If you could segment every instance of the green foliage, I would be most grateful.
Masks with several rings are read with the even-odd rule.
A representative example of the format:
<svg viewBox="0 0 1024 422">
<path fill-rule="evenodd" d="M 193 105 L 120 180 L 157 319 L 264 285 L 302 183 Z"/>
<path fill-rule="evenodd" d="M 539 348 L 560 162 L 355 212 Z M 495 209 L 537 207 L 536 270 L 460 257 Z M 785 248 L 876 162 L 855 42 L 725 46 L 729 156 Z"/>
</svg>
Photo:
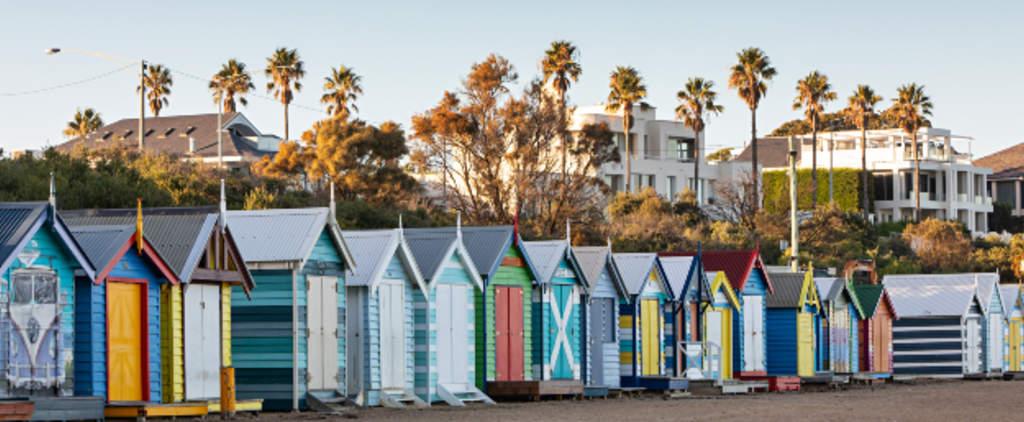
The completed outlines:
<svg viewBox="0 0 1024 422">
<path fill-rule="evenodd" d="M 721 148 L 707 155 L 706 158 L 707 161 L 728 161 L 732 159 L 732 149 L 727 147 L 728 148 Z"/>
<path fill-rule="evenodd" d="M 780 170 L 763 172 L 764 208 L 771 213 L 781 213 L 788 212 L 790 200 L 789 195 L 789 188 L 790 184 L 788 171 Z M 834 172 L 834 197 L 837 204 L 843 210 L 851 211 L 860 209 L 861 183 L 859 169 L 837 168 Z M 797 173 L 798 181 L 798 209 L 807 210 L 811 209 L 811 169 L 798 169 Z M 828 169 L 818 169 L 818 178 L 820 186 L 818 192 L 818 204 L 828 204 Z M 869 181 L 869 199 L 872 195 L 873 187 Z"/>
<path fill-rule="evenodd" d="M 269 191 L 263 186 L 258 186 L 251 190 L 245 195 L 245 199 L 243 209 L 248 210 L 260 210 L 272 208 L 276 200 L 276 195 Z"/>
<path fill-rule="evenodd" d="M 906 227 L 901 238 L 908 244 L 920 263 L 922 269 L 928 272 L 937 272 L 944 273 L 967 271 L 972 263 L 969 258 L 973 252 L 973 247 L 971 241 L 962 224 L 955 222 L 938 220 L 930 218 L 916 224 L 911 224 Z"/>
<path fill-rule="evenodd" d="M 1016 216 L 1012 214 L 1013 206 L 1004 202 L 996 201 L 993 204 L 993 212 L 990 216 L 989 223 L 989 229 L 994 232 L 1001 232 L 1005 231 L 1011 233 L 1019 233 L 1024 232 L 1024 217 Z"/>
</svg>

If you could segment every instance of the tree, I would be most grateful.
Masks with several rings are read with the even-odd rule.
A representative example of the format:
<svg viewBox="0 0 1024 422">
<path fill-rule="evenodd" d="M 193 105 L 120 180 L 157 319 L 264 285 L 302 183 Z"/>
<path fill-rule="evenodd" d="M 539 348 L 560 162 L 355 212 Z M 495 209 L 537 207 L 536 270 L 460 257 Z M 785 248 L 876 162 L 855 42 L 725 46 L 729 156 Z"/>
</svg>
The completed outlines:
<svg viewBox="0 0 1024 422">
<path fill-rule="evenodd" d="M 352 111 L 359 112 L 355 102 L 363 92 L 361 84 L 361 77 L 355 73 L 353 68 L 341 65 L 337 68 L 332 68 L 331 73 L 325 80 L 323 88 L 325 92 L 321 98 L 321 103 L 326 104 L 328 113 L 333 116 L 341 116 L 347 119 Z"/>
<path fill-rule="evenodd" d="M 92 108 L 77 109 L 72 120 L 67 122 L 66 127 L 62 133 L 69 138 L 78 138 L 83 139 L 88 135 L 102 127 L 104 124 L 99 113 Z"/>
<path fill-rule="evenodd" d="M 882 97 L 876 94 L 870 86 L 861 84 L 857 87 L 848 99 L 848 106 L 845 111 L 848 120 L 861 130 L 861 140 L 860 144 L 861 154 L 861 182 L 862 186 L 861 205 L 863 217 L 866 219 L 868 215 L 868 176 L 866 152 L 867 145 L 866 138 L 866 132 L 869 126 L 870 120 L 878 115 L 875 111 L 875 106 L 882 101 Z"/>
<path fill-rule="evenodd" d="M 713 161 L 728 161 L 732 159 L 732 149 L 728 147 L 724 147 L 726 148 L 721 148 L 711 153 L 706 156 L 706 160 L 710 162 Z"/>
<path fill-rule="evenodd" d="M 148 105 L 155 117 L 159 116 L 161 110 L 169 105 L 169 97 L 173 83 L 169 70 L 162 65 L 147 65 L 142 83 L 145 87 L 148 101 Z M 136 91 L 141 91 L 143 87 L 139 86 Z"/>
<path fill-rule="evenodd" d="M 251 76 L 246 67 L 245 63 L 240 62 L 233 58 L 226 62 L 221 68 L 213 77 L 209 84 L 209 88 L 213 92 L 214 102 L 222 104 L 223 112 L 228 113 L 233 113 L 237 111 L 236 102 L 236 98 L 243 106 L 247 106 L 247 100 L 245 96 L 254 88 Z"/>
<path fill-rule="evenodd" d="M 300 91 L 302 87 L 300 80 L 305 76 L 304 63 L 301 59 L 296 49 L 282 48 L 277 49 L 267 60 L 265 75 L 269 80 L 266 85 L 267 91 L 284 105 L 284 128 L 285 140 L 290 140 L 288 110 L 296 92 Z"/>
<path fill-rule="evenodd" d="M 816 208 L 810 218 L 803 222 L 799 227 L 801 260 L 809 260 L 819 267 L 841 267 L 850 260 L 865 258 L 867 251 L 873 248 L 877 237 L 868 221 L 855 211 L 846 211 L 842 209 L 835 202 L 825 206 Z"/>
<path fill-rule="evenodd" d="M 806 118 L 811 125 L 812 141 L 812 208 L 816 208 L 817 204 L 818 181 L 817 176 L 817 152 L 818 148 L 817 137 L 819 119 L 823 111 L 824 104 L 835 99 L 837 95 L 832 89 L 827 76 L 821 74 L 817 71 L 813 71 L 803 79 L 798 81 L 796 89 L 797 93 L 793 106 L 794 110 L 804 109 Z"/>
<path fill-rule="evenodd" d="M 698 205 L 702 202 L 702 193 L 700 189 L 699 168 L 703 157 L 701 151 L 702 137 L 705 127 L 705 115 L 718 114 L 724 111 L 724 107 L 716 103 L 717 93 L 713 90 L 714 82 L 698 77 L 688 79 L 683 89 L 677 93 L 677 99 L 682 103 L 675 108 L 677 118 L 683 120 L 686 125 L 695 132 L 694 151 L 694 180 L 692 188 L 696 195 L 696 201 Z"/>
<path fill-rule="evenodd" d="M 893 104 L 889 111 L 893 114 L 900 128 L 911 137 L 914 164 L 913 179 L 913 186 L 915 194 L 915 201 L 914 222 L 921 222 L 920 167 L 920 147 L 917 140 L 919 130 L 929 124 L 926 117 L 932 115 L 933 105 L 930 98 L 925 94 L 923 85 L 912 83 L 899 87 L 897 91 L 897 98 L 893 99 Z"/>
<path fill-rule="evenodd" d="M 969 237 L 961 224 L 956 222 L 928 218 L 919 223 L 907 225 L 902 234 L 902 239 L 907 243 L 918 259 L 924 271 L 945 273 L 966 271 L 970 263 L 969 257 L 972 253 L 972 245 Z"/>
<path fill-rule="evenodd" d="M 560 110 L 564 113 L 566 109 L 566 94 L 571 84 L 577 81 L 583 70 L 578 61 L 577 47 L 568 41 L 563 40 L 552 42 L 541 62 L 541 67 L 543 75 L 543 82 L 550 85 L 556 93 Z M 568 135 L 561 139 L 562 163 L 562 177 L 567 178 L 567 170 L 569 143 L 571 139 Z"/>
<path fill-rule="evenodd" d="M 737 63 L 731 67 L 728 87 L 737 90 L 737 94 L 747 105 L 751 112 L 752 184 L 752 191 L 747 193 L 754 197 L 753 204 L 756 212 L 757 206 L 757 196 L 759 191 L 758 176 L 758 153 L 756 123 L 756 111 L 762 98 L 766 95 L 767 87 L 765 81 L 770 81 L 777 73 L 776 69 L 771 66 L 770 60 L 760 48 L 750 47 L 737 53 Z"/>
<path fill-rule="evenodd" d="M 621 111 L 623 118 L 623 130 L 625 149 L 625 192 L 632 192 L 632 181 L 631 164 L 633 152 L 630 142 L 630 131 L 633 125 L 632 113 L 634 105 L 639 105 L 641 110 L 645 110 L 650 106 L 642 100 L 647 96 L 646 87 L 636 68 L 624 66 L 618 66 L 611 74 L 609 87 L 610 91 L 607 99 L 606 110 L 610 112 Z"/>
</svg>

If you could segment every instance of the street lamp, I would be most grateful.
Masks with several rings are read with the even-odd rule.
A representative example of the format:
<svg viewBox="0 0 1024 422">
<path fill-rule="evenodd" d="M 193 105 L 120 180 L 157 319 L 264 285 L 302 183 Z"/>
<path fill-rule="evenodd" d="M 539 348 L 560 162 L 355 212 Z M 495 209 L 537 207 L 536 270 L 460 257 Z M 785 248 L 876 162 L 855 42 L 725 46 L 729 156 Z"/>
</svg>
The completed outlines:
<svg viewBox="0 0 1024 422">
<path fill-rule="evenodd" d="M 141 153 L 144 147 L 145 125 L 145 96 L 146 92 L 145 81 L 145 74 L 147 65 L 145 60 L 140 59 L 140 84 L 139 101 L 140 109 L 138 131 L 138 148 Z M 74 49 L 64 49 L 57 47 L 50 47 L 43 52 L 48 55 L 55 55 L 62 52 L 76 53 L 83 55 L 90 56 L 112 61 L 125 61 L 102 53 L 86 51 Z"/>
</svg>

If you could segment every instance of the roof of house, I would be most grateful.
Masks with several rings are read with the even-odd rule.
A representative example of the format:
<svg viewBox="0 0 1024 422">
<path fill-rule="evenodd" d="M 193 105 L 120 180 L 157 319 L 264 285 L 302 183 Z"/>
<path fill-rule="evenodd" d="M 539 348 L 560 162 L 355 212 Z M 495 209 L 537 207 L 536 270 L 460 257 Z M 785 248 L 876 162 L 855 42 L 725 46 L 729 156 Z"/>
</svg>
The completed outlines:
<svg viewBox="0 0 1024 422">
<path fill-rule="evenodd" d="M 352 263 L 351 253 L 340 234 L 334 231 L 334 226 L 327 226 L 330 221 L 330 210 L 325 207 L 282 209 L 240 211 L 227 211 L 227 225 L 231 228 L 240 253 L 246 262 L 280 262 L 303 261 L 309 257 L 325 228 L 330 229 L 329 233 L 341 255 L 348 263 Z"/>
<path fill-rule="evenodd" d="M 959 278 L 931 275 L 888 275 L 883 278 L 883 283 L 894 307 L 894 312 L 902 317 L 923 317 L 964 316 L 969 309 L 972 302 L 977 296 L 977 289 L 973 277 L 963 277 Z"/>
<path fill-rule="evenodd" d="M 465 226 L 461 227 L 463 243 L 471 258 L 483 277 L 488 278 L 492 277 L 501 265 L 506 251 L 513 245 L 514 227 L 505 225 L 503 226 Z M 450 236 L 456 236 L 457 227 L 438 227 L 436 228 L 423 228 L 414 230 L 421 233 L 429 233 L 433 232 Z"/>
<path fill-rule="evenodd" d="M 987 177 L 989 180 L 993 180 L 1024 177 L 1024 143 L 1017 144 L 980 158 L 974 160 L 974 165 L 992 169 L 993 174 Z"/>
<path fill-rule="evenodd" d="M 134 225 L 101 225 L 97 226 L 72 226 L 71 230 L 75 238 L 79 243 L 91 262 L 98 268 L 105 268 L 113 260 L 119 257 L 120 250 L 135 234 L 136 229 Z"/>
<path fill-rule="evenodd" d="M 644 285 L 648 278 L 648 275 L 658 264 L 657 260 L 659 256 L 655 253 L 614 253 L 613 256 L 615 263 L 621 274 L 628 293 L 632 295 L 640 294 Z M 672 292 L 665 292 L 671 296 Z"/>
<path fill-rule="evenodd" d="M 1010 314 L 1011 310 L 1017 305 L 1022 298 L 1022 292 L 1017 284 L 1003 284 L 999 286 L 1004 309 L 1006 314 Z"/>
<path fill-rule="evenodd" d="M 856 297 L 864 318 L 869 318 L 873 317 L 876 311 L 885 291 L 884 285 L 880 284 L 853 284 L 851 288 L 852 295 Z"/>
<path fill-rule="evenodd" d="M 343 231 L 342 234 L 347 244 L 351 246 L 353 258 L 356 264 L 350 276 L 346 277 L 346 285 L 353 286 L 364 286 L 373 287 L 381 280 L 391 261 L 392 257 L 398 255 L 408 276 L 426 293 L 426 286 L 415 259 L 408 247 L 404 242 L 399 229 Z"/>
<path fill-rule="evenodd" d="M 701 252 L 703 266 L 706 271 L 724 271 L 734 290 L 738 293 L 742 291 L 752 272 L 755 268 L 765 269 L 758 249 L 752 250 L 735 250 L 705 251 Z M 697 252 L 671 252 L 658 254 L 662 256 L 694 256 Z M 768 272 L 764 271 L 766 287 L 769 293 L 773 291 L 773 283 Z"/>
<path fill-rule="evenodd" d="M 144 147 L 147 151 L 177 155 L 189 155 L 189 138 L 195 139 L 195 150 L 192 155 L 204 157 L 214 157 L 218 156 L 217 139 L 217 113 L 148 117 L 145 121 L 146 135 L 144 139 Z M 105 125 L 83 139 L 75 138 L 55 147 L 58 151 L 69 152 L 77 148 L 98 149 L 117 147 L 136 147 L 138 143 L 138 118 L 127 118 Z M 252 160 L 258 159 L 273 152 L 259 150 L 256 143 L 245 136 L 257 136 L 248 125 L 231 124 L 237 118 L 245 119 L 240 113 L 223 113 L 221 121 L 223 125 L 223 156 L 239 156 Z"/>
<path fill-rule="evenodd" d="M 565 240 L 548 240 L 544 241 L 525 241 L 521 242 L 522 247 L 528 263 L 532 267 L 538 283 L 544 284 L 550 282 L 554 277 L 562 259 L 566 259 L 569 245 Z M 574 263 L 570 261 L 570 265 L 577 265 Z"/>
<path fill-rule="evenodd" d="M 797 308 L 801 306 L 801 295 L 806 275 L 805 273 L 798 273 L 786 272 L 784 273 L 772 273 L 771 277 L 773 281 L 775 289 L 773 293 L 768 295 L 766 301 L 767 308 Z"/>
<path fill-rule="evenodd" d="M 432 282 L 432 279 L 448 256 L 458 240 L 455 232 L 450 233 L 433 229 L 404 229 L 404 235 L 421 273 L 427 281 Z"/>
<path fill-rule="evenodd" d="M 602 271 L 608 269 L 613 283 L 621 296 L 628 297 L 628 292 L 617 267 L 612 257 L 612 250 L 607 246 L 578 246 L 571 249 L 572 254 L 585 280 L 588 287 L 588 292 L 592 292 L 597 285 Z"/>
<path fill-rule="evenodd" d="M 788 161 L 789 147 L 787 137 L 766 137 L 757 139 L 758 153 L 758 164 L 764 168 L 772 168 L 785 167 L 789 165 Z M 748 162 L 752 161 L 752 144 L 748 144 L 732 161 L 739 161 Z M 799 161 L 801 157 L 801 148 L 797 147 L 797 160 Z"/>
<path fill-rule="evenodd" d="M 11 203 L 0 203 L 0 274 L 4 273 L 17 257 L 18 252 L 22 250 L 30 239 L 46 221 L 50 214 L 49 204 L 45 202 L 15 202 Z M 95 268 L 71 233 L 60 215 L 56 215 L 53 220 L 54 228 L 69 250 L 71 254 L 90 278 L 95 277 Z"/>
<path fill-rule="evenodd" d="M 693 269 L 694 265 L 698 265 L 700 261 L 694 256 L 670 256 L 659 256 L 659 260 L 669 285 L 675 295 L 680 298 L 684 295 L 692 276 L 696 275 L 702 279 L 705 283 L 705 291 L 710 288 L 706 272 L 701 269 Z"/>
</svg>

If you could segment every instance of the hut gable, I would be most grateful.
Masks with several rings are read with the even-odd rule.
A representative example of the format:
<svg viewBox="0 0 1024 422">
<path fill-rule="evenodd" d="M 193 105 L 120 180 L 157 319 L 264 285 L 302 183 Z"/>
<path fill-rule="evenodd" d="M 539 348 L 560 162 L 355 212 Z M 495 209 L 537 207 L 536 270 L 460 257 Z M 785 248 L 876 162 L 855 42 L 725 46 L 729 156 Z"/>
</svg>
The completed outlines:
<svg viewBox="0 0 1024 422">
<path fill-rule="evenodd" d="M 711 280 L 709 291 L 710 295 L 709 301 L 717 304 L 720 297 L 737 311 L 740 309 L 740 305 L 739 300 L 732 287 L 725 273 L 721 271 L 706 272 L 706 278 Z"/>
<path fill-rule="evenodd" d="M 460 267 L 466 272 L 470 282 L 478 289 L 483 289 L 483 280 L 470 255 L 463 244 L 461 236 L 458 232 L 450 233 L 429 229 L 404 229 L 404 235 L 405 239 L 428 289 L 433 289 L 445 270 L 454 264 Z"/>
<path fill-rule="evenodd" d="M 627 289 L 612 256 L 610 248 L 602 246 L 594 247 L 573 247 L 571 251 L 579 267 L 588 288 L 588 294 L 594 295 L 596 290 L 611 286 L 614 291 L 604 292 L 605 296 L 612 292 L 619 297 L 625 298 L 629 296 Z M 604 285 L 601 280 L 608 280 L 610 286 Z"/>
<path fill-rule="evenodd" d="M 708 276 L 699 258 L 695 256 L 678 256 L 667 254 L 661 254 L 659 259 L 669 285 L 677 299 L 691 301 L 697 298 L 698 291 L 707 292 L 710 288 Z"/>
<path fill-rule="evenodd" d="M 892 301 L 895 313 L 902 318 L 950 317 L 963 317 L 976 302 L 976 288 L 972 277 L 955 277 L 955 275 L 886 275 L 883 280 L 887 292 Z"/>
<path fill-rule="evenodd" d="M 71 228 L 74 237 L 81 246 L 91 262 L 99 269 L 94 279 L 97 284 L 103 283 L 108 277 L 142 270 L 141 266 L 150 266 L 154 272 L 173 284 L 178 284 L 179 280 L 167 264 L 144 236 L 141 251 L 134 254 L 128 254 L 134 248 L 138 249 L 137 238 L 140 234 L 134 226 L 76 226 Z"/>
<path fill-rule="evenodd" d="M 397 275 L 388 275 L 387 278 L 404 278 L 408 275 L 423 294 L 427 294 L 427 287 L 414 258 L 400 231 L 395 229 L 390 230 L 350 231 L 342 231 L 344 240 L 351 248 L 355 266 L 350 276 L 346 278 L 346 284 L 350 286 L 368 286 L 372 293 L 389 272 L 395 259 L 399 260 L 401 270 L 405 274 Z"/>
<path fill-rule="evenodd" d="M 767 308 L 793 308 L 797 309 L 814 308 L 816 312 L 821 312 L 821 303 L 813 276 L 813 271 L 808 271 L 804 273 L 774 273 L 770 275 L 774 283 L 775 291 L 767 297 Z"/>
<path fill-rule="evenodd" d="M 734 290 L 739 293 L 745 293 L 748 281 L 760 278 L 763 282 L 765 288 L 769 293 L 773 291 L 773 281 L 768 273 L 758 250 L 718 251 L 702 251 L 701 256 L 703 267 L 709 271 L 724 271 Z M 672 253 L 672 255 L 689 256 L 695 256 L 697 252 L 684 252 L 680 253 Z"/>
<path fill-rule="evenodd" d="M 311 259 L 322 239 L 326 235 L 347 267 L 355 267 L 351 251 L 340 232 L 330 219 L 329 209 L 324 207 L 311 208 L 232 211 L 227 212 L 227 220 L 238 244 L 242 256 L 248 263 L 302 262 Z"/>
<path fill-rule="evenodd" d="M 70 259 L 92 279 L 95 275 L 94 267 L 71 234 L 69 229 L 62 217 L 54 213 L 52 208 L 46 202 L 21 202 L 19 203 L 0 203 L 0 277 L 14 266 L 16 260 L 20 260 L 22 266 L 29 266 L 25 262 L 34 260 L 30 254 L 26 255 L 21 254 L 43 227 L 47 227 L 52 233 L 52 239 Z"/>
<path fill-rule="evenodd" d="M 657 255 L 653 253 L 614 253 L 613 257 L 616 265 L 619 269 L 629 294 L 635 296 L 664 295 L 672 298 L 672 293 L 659 263 Z"/>
</svg>

